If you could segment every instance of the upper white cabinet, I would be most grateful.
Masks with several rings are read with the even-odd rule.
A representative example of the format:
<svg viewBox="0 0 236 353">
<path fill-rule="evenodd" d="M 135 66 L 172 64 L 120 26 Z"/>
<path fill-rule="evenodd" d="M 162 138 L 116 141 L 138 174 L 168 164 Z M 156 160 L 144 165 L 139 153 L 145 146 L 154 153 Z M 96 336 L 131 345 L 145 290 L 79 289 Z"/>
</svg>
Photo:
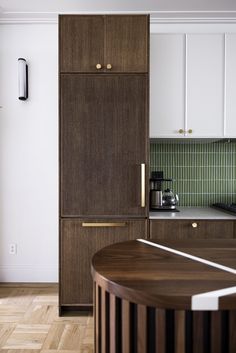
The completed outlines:
<svg viewBox="0 0 236 353">
<path fill-rule="evenodd" d="M 180 128 L 184 129 L 184 113 L 185 91 L 184 83 L 185 71 L 185 36 L 182 34 L 152 34 L 150 43 L 151 51 L 150 64 L 151 68 L 150 83 L 150 117 L 151 115 L 150 125 L 151 137 L 161 136 L 162 137 L 174 137 L 177 135 Z"/>
<path fill-rule="evenodd" d="M 225 136 L 230 137 L 236 137 L 236 34 L 226 34 L 225 39 L 225 51 L 226 55 L 225 76 L 225 101 L 226 99 L 225 106 Z"/>
<path fill-rule="evenodd" d="M 224 112 L 224 35 L 220 34 L 191 34 L 186 36 L 186 115 L 187 131 L 190 130 L 193 137 L 223 137 L 224 118 L 223 120 Z"/>
<path fill-rule="evenodd" d="M 150 45 L 151 49 L 150 108 L 150 138 L 211 138 L 236 137 L 236 34 L 212 33 L 180 34 L 152 33 Z"/>
</svg>

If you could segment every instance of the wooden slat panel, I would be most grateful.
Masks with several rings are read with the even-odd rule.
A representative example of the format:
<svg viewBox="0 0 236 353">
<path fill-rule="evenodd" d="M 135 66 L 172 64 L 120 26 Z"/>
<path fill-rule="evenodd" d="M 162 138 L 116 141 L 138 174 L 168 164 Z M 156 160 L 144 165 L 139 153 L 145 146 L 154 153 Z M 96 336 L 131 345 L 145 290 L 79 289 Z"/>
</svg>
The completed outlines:
<svg viewBox="0 0 236 353">
<path fill-rule="evenodd" d="M 124 300 L 122 302 L 122 352 L 125 353 L 129 353 L 130 351 L 130 304 L 128 301 Z"/>
<path fill-rule="evenodd" d="M 109 333 L 108 329 L 109 321 L 108 317 L 109 311 L 109 304 L 107 300 L 107 295 L 106 291 L 102 288 L 101 295 L 101 309 L 102 307 L 101 314 L 101 353 L 106 353 L 108 352 L 109 344 Z"/>
<path fill-rule="evenodd" d="M 193 312 L 193 353 L 205 353 L 203 344 L 204 340 L 204 334 L 203 329 L 204 331 L 204 321 L 203 312 L 201 312 L 195 311 L 197 312 Z"/>
<path fill-rule="evenodd" d="M 175 353 L 181 353 L 185 352 L 185 311 L 175 311 Z"/>
<path fill-rule="evenodd" d="M 166 346 L 165 342 L 166 332 L 165 327 L 166 329 L 166 319 L 165 310 L 160 309 L 156 309 L 156 353 L 165 353 L 166 351 Z"/>
<path fill-rule="evenodd" d="M 229 353 L 235 353 L 236 349 L 236 311 L 234 310 L 235 311 L 230 311 L 229 318 L 229 338 L 230 336 L 229 343 Z"/>
<path fill-rule="evenodd" d="M 95 353 L 100 353 L 101 351 L 101 343 L 100 339 L 101 327 L 101 299 L 100 295 L 101 293 L 101 289 L 96 283 L 95 288 L 95 310 Z"/>
<path fill-rule="evenodd" d="M 110 294 L 110 331 L 110 352 L 115 352 L 116 350 L 116 313 L 116 307 L 115 309 L 116 302 L 116 298 L 114 295 Z"/>
<path fill-rule="evenodd" d="M 147 353 L 147 307 L 143 305 L 138 305 L 137 312 L 138 310 L 138 316 L 137 335 L 137 353 Z"/>
<path fill-rule="evenodd" d="M 221 326 L 222 312 L 220 311 L 211 312 L 211 352 L 214 353 L 221 353 L 222 332 L 222 324 Z"/>
</svg>

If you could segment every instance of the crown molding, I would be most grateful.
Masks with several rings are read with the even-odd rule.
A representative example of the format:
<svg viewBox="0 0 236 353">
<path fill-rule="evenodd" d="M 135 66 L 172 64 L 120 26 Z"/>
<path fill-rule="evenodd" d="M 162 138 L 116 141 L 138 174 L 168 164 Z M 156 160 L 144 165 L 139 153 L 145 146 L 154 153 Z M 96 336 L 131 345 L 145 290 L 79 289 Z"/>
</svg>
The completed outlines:
<svg viewBox="0 0 236 353">
<path fill-rule="evenodd" d="M 221 23 L 231 24 L 236 23 L 236 11 L 98 11 L 94 12 L 80 11 L 72 11 L 68 12 L 60 12 L 60 14 L 150 14 L 150 24 L 182 24 Z M 0 24 L 58 24 L 58 12 L 0 12 Z"/>
</svg>

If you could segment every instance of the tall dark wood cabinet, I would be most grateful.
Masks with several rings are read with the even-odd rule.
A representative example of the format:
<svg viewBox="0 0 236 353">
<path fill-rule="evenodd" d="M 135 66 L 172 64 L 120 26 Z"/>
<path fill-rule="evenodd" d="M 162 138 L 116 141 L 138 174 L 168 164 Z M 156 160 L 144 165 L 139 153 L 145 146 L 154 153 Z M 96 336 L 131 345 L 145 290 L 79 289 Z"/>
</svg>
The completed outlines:
<svg viewBox="0 0 236 353">
<path fill-rule="evenodd" d="M 92 305 L 92 281 L 90 271 L 90 263 L 92 255 L 101 248 L 115 242 L 134 239 L 147 236 L 148 196 L 148 169 L 149 151 L 148 144 L 149 66 L 149 16 L 143 15 L 86 16 L 80 15 L 62 15 L 59 21 L 60 108 L 60 274 L 59 304 L 61 311 L 73 308 L 85 309 Z"/>
</svg>

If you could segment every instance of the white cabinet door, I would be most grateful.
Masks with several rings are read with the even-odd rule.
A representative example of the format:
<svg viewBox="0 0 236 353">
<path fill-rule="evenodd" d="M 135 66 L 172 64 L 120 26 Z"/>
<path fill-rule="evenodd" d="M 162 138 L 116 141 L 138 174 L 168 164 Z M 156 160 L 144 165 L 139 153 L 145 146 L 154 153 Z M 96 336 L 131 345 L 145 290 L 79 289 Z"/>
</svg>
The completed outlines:
<svg viewBox="0 0 236 353">
<path fill-rule="evenodd" d="M 226 86 L 225 84 L 226 92 L 225 96 L 226 100 L 225 132 L 225 136 L 230 137 L 236 137 L 236 34 L 226 34 L 225 42 L 226 48 Z"/>
<path fill-rule="evenodd" d="M 150 137 L 181 137 L 178 129 L 184 129 L 185 80 L 185 34 L 151 34 L 150 51 Z"/>
<path fill-rule="evenodd" d="M 186 89 L 187 111 L 186 110 L 187 130 L 192 129 L 191 137 L 223 137 L 224 123 L 224 34 L 187 34 L 186 51 L 187 60 L 186 65 Z"/>
</svg>

